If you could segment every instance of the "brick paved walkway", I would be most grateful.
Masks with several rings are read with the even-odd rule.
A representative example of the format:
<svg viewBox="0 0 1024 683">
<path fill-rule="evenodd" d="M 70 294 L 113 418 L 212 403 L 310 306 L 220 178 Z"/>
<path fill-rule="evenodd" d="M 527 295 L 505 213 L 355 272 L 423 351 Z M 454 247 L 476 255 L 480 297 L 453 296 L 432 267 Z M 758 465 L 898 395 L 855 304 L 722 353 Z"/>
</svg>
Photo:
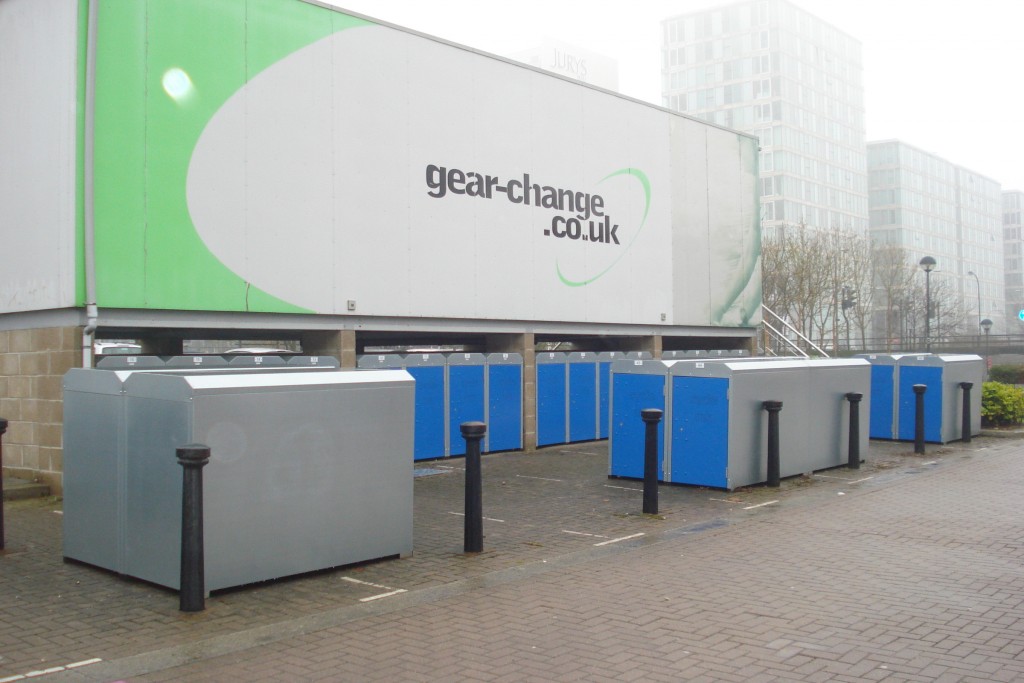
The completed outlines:
<svg viewBox="0 0 1024 683">
<path fill-rule="evenodd" d="M 1001 681 L 1024 680 L 1024 532 L 1018 507 L 1024 478 L 1024 441 L 976 438 L 974 444 L 933 450 L 924 458 L 911 455 L 906 444 L 872 444 L 871 463 L 859 471 L 836 470 L 785 482 L 781 491 L 757 488 L 730 494 L 697 488 L 662 487 L 662 518 L 642 517 L 637 482 L 606 479 L 606 446 L 594 443 L 535 453 L 485 457 L 485 554 L 466 557 L 460 551 L 461 471 L 416 479 L 416 554 L 411 558 L 345 569 L 213 595 L 204 614 L 180 615 L 174 593 L 59 560 L 59 518 L 52 503 L 16 503 L 8 506 L 8 549 L 0 559 L 0 680 L 95 659 L 103 660 L 34 678 L 47 681 L 284 680 L 436 680 Z"/>
</svg>

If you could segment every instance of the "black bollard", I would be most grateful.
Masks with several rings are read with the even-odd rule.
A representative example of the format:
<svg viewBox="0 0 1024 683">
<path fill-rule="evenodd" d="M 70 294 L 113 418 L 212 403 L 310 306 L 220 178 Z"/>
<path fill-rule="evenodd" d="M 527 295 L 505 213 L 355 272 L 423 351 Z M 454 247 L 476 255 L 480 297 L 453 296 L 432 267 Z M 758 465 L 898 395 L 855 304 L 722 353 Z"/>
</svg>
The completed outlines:
<svg viewBox="0 0 1024 683">
<path fill-rule="evenodd" d="M 780 459 L 779 436 L 779 413 L 783 406 L 782 401 L 764 401 L 762 405 L 764 410 L 768 411 L 767 458 L 767 486 L 772 487 L 780 487 Z"/>
<path fill-rule="evenodd" d="M 962 424 L 961 428 L 962 436 L 962 442 L 966 443 L 970 443 L 972 439 L 971 428 L 970 394 L 974 383 L 968 382 L 961 382 L 960 386 L 963 390 Z"/>
<path fill-rule="evenodd" d="M 205 609 L 205 597 L 202 468 L 208 463 L 210 456 L 210 448 L 200 444 L 189 444 L 175 449 L 178 462 L 183 468 L 181 548 L 180 569 L 179 610 L 185 612 L 199 612 Z"/>
<path fill-rule="evenodd" d="M 927 389 L 927 385 L 921 384 L 914 384 L 912 388 L 915 395 L 915 437 L 914 454 L 925 454 L 925 433 L 924 396 Z"/>
<path fill-rule="evenodd" d="M 0 418 L 0 551 L 5 547 L 4 528 L 3 497 L 2 472 L 2 438 L 6 431 L 8 426 L 8 422 L 5 418 Z"/>
<path fill-rule="evenodd" d="M 466 442 L 466 460 L 465 497 L 464 552 L 483 552 L 482 483 L 480 443 L 486 432 L 486 425 L 481 422 L 465 422 L 460 425 L 461 433 Z"/>
<path fill-rule="evenodd" d="M 863 397 L 863 393 L 853 392 L 849 392 L 844 396 L 850 402 L 849 427 L 848 469 L 860 469 L 859 409 L 859 405 Z"/>
<path fill-rule="evenodd" d="M 641 409 L 641 417 L 645 424 L 644 476 L 643 497 L 643 514 L 658 514 L 658 424 L 662 418 L 663 411 L 659 409 Z"/>
</svg>

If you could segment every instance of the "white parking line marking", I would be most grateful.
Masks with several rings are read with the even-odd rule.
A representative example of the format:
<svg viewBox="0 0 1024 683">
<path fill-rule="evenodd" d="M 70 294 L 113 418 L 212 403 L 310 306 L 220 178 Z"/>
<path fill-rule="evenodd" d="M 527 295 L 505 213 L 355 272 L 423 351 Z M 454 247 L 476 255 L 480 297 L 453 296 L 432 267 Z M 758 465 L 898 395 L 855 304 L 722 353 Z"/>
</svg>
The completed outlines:
<svg viewBox="0 0 1024 683">
<path fill-rule="evenodd" d="M 604 487 L 609 488 L 619 489 L 633 491 L 642 491 L 643 489 L 634 488 L 609 485 L 604 485 Z"/>
<path fill-rule="evenodd" d="M 483 517 L 482 520 L 497 522 L 501 523 L 505 523 L 505 520 L 497 519 L 493 518 Z M 449 514 L 460 516 L 465 516 L 465 513 L 456 512 L 450 511 Z"/>
<path fill-rule="evenodd" d="M 342 580 L 361 585 L 370 586 L 370 587 L 379 588 L 386 590 L 394 590 L 394 588 L 389 586 L 373 583 L 349 577 L 341 577 L 341 581 Z"/>
<path fill-rule="evenodd" d="M 22 681 L 27 679 L 36 678 L 50 674 L 78 668 L 104 661 L 98 657 L 93 659 L 85 660 L 62 666 L 53 667 L 42 670 L 37 670 L 21 674 L 0 678 L 0 683 L 12 683 L 16 681 Z"/>
<path fill-rule="evenodd" d="M 69 664 L 64 667 L 67 669 L 72 669 L 77 668 L 88 665 L 101 662 L 103 660 L 99 658 L 94 658 L 92 659 L 86 660 Z"/>
<path fill-rule="evenodd" d="M 25 678 L 33 678 L 53 673 L 55 673 L 66 670 L 64 666 L 59 666 L 58 667 L 54 667 L 43 670 L 35 671 L 24 674 Z"/>
<path fill-rule="evenodd" d="M 778 500 L 774 500 L 763 503 L 742 508 L 744 510 L 748 510 L 762 507 L 774 504 L 778 502 Z"/>
<path fill-rule="evenodd" d="M 643 536 L 645 535 L 643 532 L 623 537 L 609 540 L 593 544 L 595 546 L 602 546 L 615 543 L 626 540 Z"/>
<path fill-rule="evenodd" d="M 606 536 L 595 534 L 565 530 L 561 531 L 568 534 L 585 536 L 597 538 L 609 538 Z"/>
<path fill-rule="evenodd" d="M 372 596 L 360 599 L 360 602 L 366 602 L 384 598 L 403 593 L 408 591 L 404 589 L 397 589 L 390 592 L 385 593 Z"/>
<path fill-rule="evenodd" d="M 551 478 L 532 476 L 525 475 L 521 475 L 517 474 L 516 476 L 519 478 L 535 479 L 556 482 L 562 482 L 563 480 Z"/>
<path fill-rule="evenodd" d="M 708 501 L 723 502 L 729 503 L 733 504 L 742 503 L 745 501 L 737 500 L 725 499 L 709 498 Z"/>
<path fill-rule="evenodd" d="M 858 483 L 872 479 L 873 479 L 873 476 L 869 476 L 867 477 L 849 482 L 851 484 Z"/>
</svg>

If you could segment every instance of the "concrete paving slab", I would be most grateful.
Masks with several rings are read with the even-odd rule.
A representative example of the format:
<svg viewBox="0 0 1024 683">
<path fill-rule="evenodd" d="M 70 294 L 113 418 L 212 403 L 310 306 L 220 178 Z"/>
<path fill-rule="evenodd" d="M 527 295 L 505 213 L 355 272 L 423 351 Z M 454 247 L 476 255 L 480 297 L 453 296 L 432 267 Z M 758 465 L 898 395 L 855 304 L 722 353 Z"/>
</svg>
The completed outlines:
<svg viewBox="0 0 1024 683">
<path fill-rule="evenodd" d="M 836 680 L 911 679 L 926 672 L 953 676 L 965 662 L 994 669 L 989 680 L 1021 671 L 1024 577 L 1019 569 L 1023 542 L 1014 493 L 1024 477 L 1024 441 L 977 438 L 971 444 L 931 447 L 926 456 L 913 456 L 911 444 L 874 442 L 861 470 L 837 469 L 784 481 L 780 489 L 753 487 L 733 492 L 662 485 L 660 515 L 642 515 L 640 482 L 607 478 L 607 449 L 604 442 L 483 457 L 485 552 L 462 554 L 462 462 L 458 459 L 422 464 L 442 472 L 415 479 L 415 551 L 412 557 L 343 568 L 214 594 L 201 614 L 179 613 L 176 593 L 60 559 L 60 501 L 45 498 L 6 504 L 8 548 L 0 555 L 0 682 L 37 678 L 50 681 L 177 680 L 668 680 Z"/>
</svg>

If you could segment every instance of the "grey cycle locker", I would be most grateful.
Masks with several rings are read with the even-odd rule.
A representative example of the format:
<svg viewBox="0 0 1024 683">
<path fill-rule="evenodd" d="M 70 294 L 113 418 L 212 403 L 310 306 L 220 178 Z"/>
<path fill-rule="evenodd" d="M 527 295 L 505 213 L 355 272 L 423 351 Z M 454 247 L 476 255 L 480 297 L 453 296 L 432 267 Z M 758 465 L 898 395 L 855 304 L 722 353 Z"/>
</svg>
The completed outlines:
<svg viewBox="0 0 1024 683">
<path fill-rule="evenodd" d="M 848 456 L 849 403 L 844 399 L 847 392 L 861 392 L 869 402 L 870 372 L 865 360 L 782 360 L 737 358 L 721 359 L 661 361 L 662 367 L 654 367 L 656 360 L 642 366 L 620 363 L 613 367 L 613 421 L 624 425 L 620 435 L 613 432 L 610 459 L 611 476 L 642 476 L 642 425 L 638 412 L 645 407 L 663 407 L 665 431 L 659 477 L 662 481 L 729 489 L 765 481 L 766 475 L 766 413 L 762 406 L 764 400 L 782 400 L 783 408 L 780 418 L 780 455 L 782 476 L 790 476 L 845 464 Z M 867 445 L 867 419 L 860 422 L 861 443 Z"/>
<path fill-rule="evenodd" d="M 927 388 L 924 395 L 925 441 L 933 443 L 945 443 L 963 438 L 962 430 L 963 390 L 960 383 L 972 382 L 969 410 L 970 429 L 973 435 L 980 433 L 981 423 L 981 389 L 985 374 L 984 360 L 980 356 L 963 354 L 910 354 L 900 357 L 897 364 L 898 384 L 896 389 L 897 439 L 914 440 L 916 399 L 913 389 L 914 384 L 924 384 Z"/>
<path fill-rule="evenodd" d="M 182 471 L 175 458 L 175 448 L 194 441 L 210 445 L 213 456 L 204 471 L 205 572 L 208 591 L 394 555 L 412 552 L 412 474 L 411 470 L 413 382 L 405 371 L 251 372 L 173 374 L 134 372 L 122 380 L 103 370 L 81 370 L 66 377 L 65 456 L 73 476 L 64 485 L 71 507 L 65 510 L 65 556 L 159 584 L 178 589 Z"/>
</svg>

